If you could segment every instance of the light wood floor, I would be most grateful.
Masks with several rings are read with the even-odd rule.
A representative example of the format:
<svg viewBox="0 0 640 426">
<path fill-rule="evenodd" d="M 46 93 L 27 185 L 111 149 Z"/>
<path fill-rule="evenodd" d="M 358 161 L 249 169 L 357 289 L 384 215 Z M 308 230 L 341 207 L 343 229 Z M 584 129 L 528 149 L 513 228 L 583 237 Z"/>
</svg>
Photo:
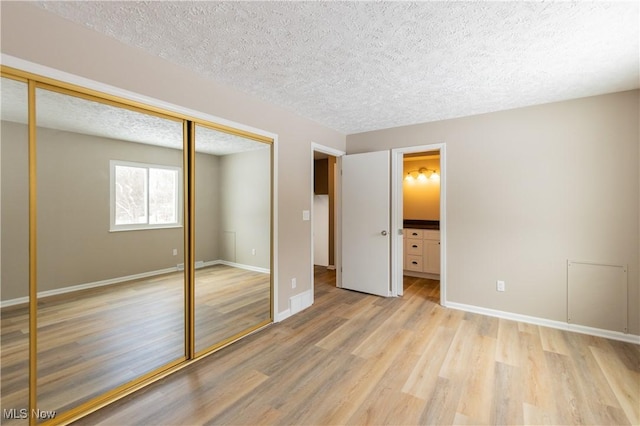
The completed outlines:
<svg viewBox="0 0 640 426">
<path fill-rule="evenodd" d="M 334 274 L 321 269 L 316 271 L 315 304 L 303 312 L 244 339 L 134 394 L 79 421 L 80 425 L 121 425 L 308 424 L 327 425 L 350 424 L 577 424 L 610 425 L 638 424 L 640 420 L 640 348 L 635 345 L 447 309 L 437 306 L 438 282 L 406 277 L 404 298 L 387 299 L 336 289 Z"/>
<path fill-rule="evenodd" d="M 156 277 L 50 297 L 38 301 L 38 409 L 55 410 L 61 413 L 103 393 L 184 356 L 184 290 L 182 273 L 173 273 Z M 196 350 L 204 349 L 268 319 L 270 315 L 270 279 L 268 274 L 249 271 L 222 265 L 196 270 L 195 320 Z M 25 408 L 28 400 L 28 309 L 25 305 L 1 309 L 1 377 L 2 408 Z"/>
</svg>

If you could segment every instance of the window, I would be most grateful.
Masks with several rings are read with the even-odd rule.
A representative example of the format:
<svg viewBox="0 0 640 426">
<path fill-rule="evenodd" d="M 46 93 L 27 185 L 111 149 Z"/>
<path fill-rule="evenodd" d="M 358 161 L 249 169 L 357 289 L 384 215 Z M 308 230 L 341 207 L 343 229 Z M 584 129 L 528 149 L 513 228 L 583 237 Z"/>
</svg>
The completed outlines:
<svg viewBox="0 0 640 426">
<path fill-rule="evenodd" d="M 181 226 L 182 218 L 181 203 L 181 168 L 168 166 L 147 164 L 112 160 L 110 164 L 111 200 L 111 231 L 139 229 L 175 227 Z"/>
</svg>

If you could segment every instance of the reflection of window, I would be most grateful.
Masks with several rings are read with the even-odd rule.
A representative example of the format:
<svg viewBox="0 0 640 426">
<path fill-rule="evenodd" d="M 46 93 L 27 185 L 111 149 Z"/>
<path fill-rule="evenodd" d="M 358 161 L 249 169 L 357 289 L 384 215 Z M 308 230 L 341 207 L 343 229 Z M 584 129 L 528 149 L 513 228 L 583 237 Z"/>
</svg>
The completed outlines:
<svg viewBox="0 0 640 426">
<path fill-rule="evenodd" d="M 111 198 L 111 230 L 121 230 L 172 227 L 181 225 L 181 169 L 176 167 L 128 162 L 112 160 L 110 164 Z"/>
</svg>

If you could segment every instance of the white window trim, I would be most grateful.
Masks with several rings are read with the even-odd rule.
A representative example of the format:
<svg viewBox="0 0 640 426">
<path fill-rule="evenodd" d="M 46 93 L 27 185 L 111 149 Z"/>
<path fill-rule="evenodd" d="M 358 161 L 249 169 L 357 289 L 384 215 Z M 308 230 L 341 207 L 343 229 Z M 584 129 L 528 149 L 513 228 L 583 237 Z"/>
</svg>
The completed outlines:
<svg viewBox="0 0 640 426">
<path fill-rule="evenodd" d="M 183 173 L 181 167 L 156 164 L 135 162 L 119 160 L 110 160 L 110 223 L 109 232 L 115 232 L 139 230 L 180 228 L 183 226 Z M 138 224 L 116 225 L 115 220 L 115 170 L 116 166 L 121 166 L 136 167 L 150 169 L 150 168 L 172 170 L 177 172 L 178 179 L 176 180 L 177 212 L 177 222 L 169 224 Z"/>
</svg>

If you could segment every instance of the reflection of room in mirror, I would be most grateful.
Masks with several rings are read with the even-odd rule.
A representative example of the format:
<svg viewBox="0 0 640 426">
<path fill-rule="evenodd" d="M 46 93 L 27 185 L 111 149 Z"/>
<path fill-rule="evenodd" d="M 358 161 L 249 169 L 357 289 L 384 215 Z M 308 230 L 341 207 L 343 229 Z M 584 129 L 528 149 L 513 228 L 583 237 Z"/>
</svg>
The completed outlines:
<svg viewBox="0 0 640 426">
<path fill-rule="evenodd" d="M 175 272 L 183 259 L 172 255 L 172 249 L 184 247 L 184 232 L 177 221 L 171 226 L 161 227 L 153 223 L 154 180 L 149 165 L 176 171 L 176 180 L 182 175 L 183 159 L 182 122 L 39 88 L 36 92 L 37 158 L 37 261 L 39 302 L 38 311 L 38 405 L 44 409 L 66 411 L 99 395 L 184 357 L 184 284 L 182 279 L 167 281 L 167 286 L 151 294 L 136 289 L 136 280 L 147 279 L 149 287 L 168 273 Z M 113 163 L 142 166 L 143 182 L 136 192 L 111 168 Z M 136 205 L 145 206 L 130 213 L 136 217 L 135 230 L 124 230 L 113 226 L 116 212 Z M 179 211 L 183 205 L 174 192 L 174 210 Z M 65 347 L 74 347 L 67 356 L 60 351 Z M 119 296 L 125 288 L 128 298 Z M 150 299 L 139 298 L 146 293 Z"/>
<path fill-rule="evenodd" d="M 27 83 L 5 78 L 0 79 L 1 106 L 0 179 L 1 188 L 0 236 L 1 241 L 0 274 L 2 305 L 0 312 L 0 339 L 2 346 L 0 353 L 0 363 L 2 367 L 2 377 L 0 393 L 0 406 L 4 409 L 12 409 L 20 410 L 28 408 L 29 317 L 26 305 L 19 307 L 5 307 L 4 301 L 19 298 L 25 302 L 29 287 L 29 228 L 28 191 L 24 190 L 28 183 L 28 133 L 26 125 L 28 115 L 27 104 Z M 24 420 L 3 418 L 2 425 L 24 424 Z"/>
<path fill-rule="evenodd" d="M 183 121 L 87 98 L 36 88 L 36 136 L 37 220 L 37 283 L 38 301 L 37 406 L 42 409 L 65 412 L 148 374 L 185 359 L 184 238 L 184 182 Z M 271 322 L 271 144 L 198 124 L 195 139 L 195 260 L 195 350 L 199 353 Z M 29 205 L 27 84 L 2 79 L 2 245 L 16 250 L 2 250 L 2 365 L 13 372 L 2 377 L 2 407 L 28 407 L 28 381 Z"/>
<path fill-rule="evenodd" d="M 182 129 L 182 121 L 164 118 L 131 110 L 126 108 L 120 108 L 102 103 L 38 88 L 37 93 L 37 114 L 38 126 L 53 129 L 126 141 L 166 147 L 181 150 L 183 146 Z"/>
<path fill-rule="evenodd" d="M 246 329 L 248 325 L 254 325 L 270 318 L 270 198 L 271 154 L 270 145 L 198 125 L 195 132 L 196 167 L 195 204 L 195 260 L 197 268 L 195 278 L 195 351 L 199 352 Z M 219 318 L 219 307 L 215 309 L 211 294 L 216 287 L 229 296 L 240 291 L 243 296 L 222 310 L 229 313 L 223 317 L 236 317 L 233 324 Z M 220 328 L 212 328 L 210 322 L 221 322 L 228 325 Z M 245 312 L 238 318 L 237 312 Z"/>
<path fill-rule="evenodd" d="M 196 126 L 196 139 L 195 148 L 196 152 L 200 152 L 219 156 L 238 153 L 255 150 L 264 149 L 269 149 L 269 145 L 264 143 L 260 142 L 234 134 L 224 132 L 203 126 Z"/>
<path fill-rule="evenodd" d="M 0 85 L 1 95 L 1 106 L 0 111 L 2 122 L 12 122 L 26 124 L 28 119 L 27 85 L 26 83 L 2 77 Z"/>
</svg>

